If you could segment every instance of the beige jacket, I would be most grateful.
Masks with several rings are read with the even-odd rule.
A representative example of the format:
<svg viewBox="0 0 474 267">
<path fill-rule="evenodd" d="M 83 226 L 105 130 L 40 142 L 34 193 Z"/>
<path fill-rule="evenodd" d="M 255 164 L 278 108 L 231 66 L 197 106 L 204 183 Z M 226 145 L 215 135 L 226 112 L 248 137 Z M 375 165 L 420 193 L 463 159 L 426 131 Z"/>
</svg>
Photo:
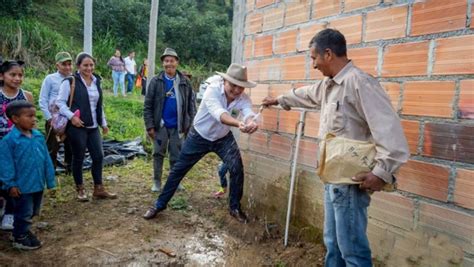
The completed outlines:
<svg viewBox="0 0 474 267">
<path fill-rule="evenodd" d="M 321 110 L 321 115 L 319 133 L 321 139 L 325 137 L 327 133 L 333 133 L 337 136 L 363 141 L 373 142 L 376 147 L 376 165 L 371 172 L 390 184 L 394 182 L 393 175 L 403 163 L 409 159 L 409 149 L 398 116 L 392 107 L 389 97 L 376 79 L 353 65 L 350 61 L 333 79 L 327 77 L 322 81 L 318 81 L 314 85 L 301 87 L 278 97 L 279 104 L 287 110 L 293 107 L 315 108 Z"/>
</svg>

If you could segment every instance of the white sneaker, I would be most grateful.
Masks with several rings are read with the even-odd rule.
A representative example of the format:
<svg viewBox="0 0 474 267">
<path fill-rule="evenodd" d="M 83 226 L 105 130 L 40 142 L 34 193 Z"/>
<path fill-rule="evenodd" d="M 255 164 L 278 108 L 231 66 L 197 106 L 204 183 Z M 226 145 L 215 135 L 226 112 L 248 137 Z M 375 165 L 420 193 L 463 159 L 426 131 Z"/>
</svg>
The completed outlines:
<svg viewBox="0 0 474 267">
<path fill-rule="evenodd" d="M 13 230 L 14 216 L 11 214 L 5 214 L 3 217 L 0 229 L 3 230 Z"/>
</svg>

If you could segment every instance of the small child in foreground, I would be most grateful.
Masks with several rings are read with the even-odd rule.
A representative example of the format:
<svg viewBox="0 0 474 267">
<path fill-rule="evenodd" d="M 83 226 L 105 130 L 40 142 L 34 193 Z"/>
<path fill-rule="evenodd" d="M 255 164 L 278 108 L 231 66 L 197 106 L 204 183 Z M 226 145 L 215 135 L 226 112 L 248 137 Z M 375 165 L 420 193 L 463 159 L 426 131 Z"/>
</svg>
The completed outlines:
<svg viewBox="0 0 474 267">
<path fill-rule="evenodd" d="M 44 137 L 38 130 L 34 129 L 37 121 L 35 107 L 30 103 L 23 100 L 10 103 L 6 109 L 7 116 L 14 124 L 13 128 L 0 142 L 0 166 L 2 166 L 2 172 L 0 172 L 0 180 L 3 184 L 3 189 L 7 190 L 13 201 L 14 207 L 13 247 L 26 250 L 32 250 L 41 247 L 41 243 L 37 238 L 30 230 L 32 222 L 32 216 L 39 215 L 44 189 L 46 185 L 49 190 L 55 187 L 54 167 L 46 146 Z"/>
</svg>

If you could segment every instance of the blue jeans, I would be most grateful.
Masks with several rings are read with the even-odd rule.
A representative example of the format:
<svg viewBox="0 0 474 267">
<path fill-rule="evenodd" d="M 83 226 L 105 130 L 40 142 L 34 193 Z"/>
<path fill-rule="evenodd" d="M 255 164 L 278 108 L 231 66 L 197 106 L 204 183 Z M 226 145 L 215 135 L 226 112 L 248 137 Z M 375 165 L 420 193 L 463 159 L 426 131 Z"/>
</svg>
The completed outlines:
<svg viewBox="0 0 474 267">
<path fill-rule="evenodd" d="M 188 171 L 203 157 L 208 153 L 215 152 L 229 168 L 230 176 L 230 191 L 229 196 L 230 200 L 229 204 L 231 210 L 240 209 L 240 203 L 243 193 L 244 174 L 242 160 L 238 146 L 231 132 L 224 137 L 215 141 L 210 141 L 203 138 L 192 128 L 184 143 L 177 161 L 171 170 L 169 176 L 161 194 L 158 198 L 155 205 L 158 210 L 164 210 L 177 189 L 179 184 Z"/>
<path fill-rule="evenodd" d="M 121 88 L 122 95 L 125 95 L 125 72 L 122 72 L 112 71 L 113 84 L 113 88 L 114 96 L 117 96 L 117 92 L 119 85 Z"/>
<path fill-rule="evenodd" d="M 226 188 L 227 186 L 227 179 L 226 175 L 228 171 L 228 168 L 226 164 L 222 162 L 222 163 L 219 164 L 218 173 L 220 180 L 221 187 Z"/>
<path fill-rule="evenodd" d="M 370 203 L 370 195 L 364 190 L 360 190 L 358 185 L 345 185 L 325 184 L 325 211 L 324 234 L 324 241 L 327 251 L 325 259 L 325 267 L 361 266 L 360 267 L 372 266 L 371 256 L 371 252 L 366 232 L 367 226 L 367 209 Z"/>
<path fill-rule="evenodd" d="M 40 214 L 39 213 L 42 201 L 43 193 L 42 191 L 33 193 L 26 194 L 22 194 L 17 198 L 12 198 L 14 207 L 14 223 L 13 236 L 16 238 L 22 237 L 24 235 L 28 232 L 31 226 L 33 217 Z"/>
<path fill-rule="evenodd" d="M 133 90 L 135 79 L 135 75 L 133 74 L 128 73 L 126 74 L 127 86 L 127 92 L 132 92 Z"/>
</svg>

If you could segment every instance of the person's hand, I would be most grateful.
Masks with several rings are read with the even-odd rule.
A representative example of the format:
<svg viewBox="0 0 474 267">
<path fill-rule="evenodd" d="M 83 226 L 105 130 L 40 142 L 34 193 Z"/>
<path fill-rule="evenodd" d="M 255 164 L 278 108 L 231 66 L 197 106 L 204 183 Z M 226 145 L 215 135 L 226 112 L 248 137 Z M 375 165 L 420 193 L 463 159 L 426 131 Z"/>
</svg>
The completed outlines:
<svg viewBox="0 0 474 267">
<path fill-rule="evenodd" d="M 278 105 L 279 104 L 277 98 L 269 96 L 265 97 L 262 101 L 261 106 L 262 104 L 265 108 L 266 107 L 274 105 Z"/>
<path fill-rule="evenodd" d="M 155 139 L 155 129 L 153 128 L 151 128 L 147 130 L 147 133 L 149 137 L 153 140 Z"/>
<path fill-rule="evenodd" d="M 359 187 L 362 189 L 370 191 L 381 191 L 385 185 L 387 183 L 386 182 L 371 172 L 362 172 L 355 175 L 357 176 L 352 177 L 352 180 L 356 182 L 362 182 Z"/>
<path fill-rule="evenodd" d="M 9 196 L 13 198 L 19 198 L 21 194 L 21 193 L 18 187 L 13 187 L 11 188 L 10 188 L 9 192 Z"/>
<path fill-rule="evenodd" d="M 239 130 L 243 133 L 248 133 L 248 130 L 245 123 L 244 122 L 240 122 L 239 125 Z"/>
<path fill-rule="evenodd" d="M 84 123 L 79 117 L 75 116 L 73 116 L 71 120 L 71 122 L 74 126 L 79 128 L 84 127 Z"/>
<path fill-rule="evenodd" d="M 254 120 L 250 120 L 245 126 L 246 130 L 247 128 L 247 133 L 251 134 L 258 130 L 258 125 Z"/>
<path fill-rule="evenodd" d="M 103 135 L 107 135 L 109 132 L 109 130 L 108 126 L 103 126 L 102 129 Z"/>
</svg>

